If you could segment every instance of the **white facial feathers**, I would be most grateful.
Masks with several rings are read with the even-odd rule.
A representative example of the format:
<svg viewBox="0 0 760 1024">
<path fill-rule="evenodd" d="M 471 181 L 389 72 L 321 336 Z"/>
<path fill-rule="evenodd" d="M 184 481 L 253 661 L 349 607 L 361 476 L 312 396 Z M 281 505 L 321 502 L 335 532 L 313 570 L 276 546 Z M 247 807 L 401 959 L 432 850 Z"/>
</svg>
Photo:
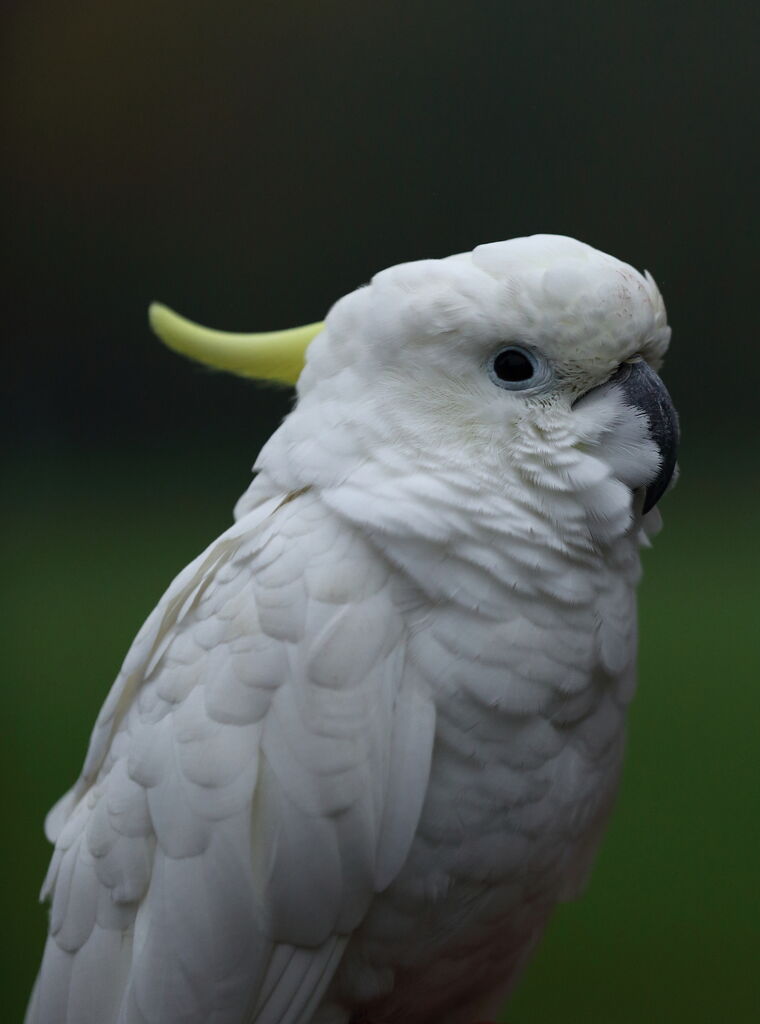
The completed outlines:
<svg viewBox="0 0 760 1024">
<path fill-rule="evenodd" d="M 377 273 L 370 283 L 337 302 L 327 317 L 325 330 L 311 343 L 299 383 L 297 407 L 264 449 L 256 465 L 284 488 L 329 487 L 362 480 L 366 495 L 379 493 L 379 480 L 396 480 L 408 474 L 447 475 L 460 468 L 480 494 L 531 493 L 539 485 L 556 493 L 602 473 L 621 481 L 615 503 L 617 521 L 624 523 L 630 514 L 630 481 L 646 484 L 659 457 L 653 449 L 617 478 L 618 453 L 600 468 L 592 460 L 604 457 L 604 437 L 625 439 L 636 434 L 636 451 L 646 448 L 646 438 L 639 444 L 639 426 L 616 423 L 635 414 L 600 402 L 581 417 L 572 410 L 577 398 L 606 381 L 623 361 L 639 353 L 655 368 L 661 361 L 670 337 L 663 302 L 652 279 L 614 258 L 564 236 L 539 235 L 480 246 L 468 254 L 402 264 Z M 547 369 L 541 387 L 515 393 L 495 385 L 492 372 L 494 355 L 510 344 L 529 349 Z M 595 492 L 583 497 L 584 508 L 600 510 L 603 504 Z M 245 497 L 237 514 L 250 506 Z"/>
</svg>

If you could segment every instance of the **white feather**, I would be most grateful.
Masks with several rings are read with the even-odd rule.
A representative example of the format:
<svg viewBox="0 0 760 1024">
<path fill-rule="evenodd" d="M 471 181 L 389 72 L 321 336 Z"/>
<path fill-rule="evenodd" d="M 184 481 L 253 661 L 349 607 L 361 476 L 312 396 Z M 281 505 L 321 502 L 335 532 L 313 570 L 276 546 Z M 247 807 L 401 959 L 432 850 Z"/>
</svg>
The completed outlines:
<svg viewBox="0 0 760 1024">
<path fill-rule="evenodd" d="M 97 720 L 81 778 L 49 814 L 45 828 L 56 846 L 42 893 L 51 900 L 50 934 L 27 1017 L 28 1024 L 343 1024 L 351 1019 L 458 1024 L 496 1012 L 559 900 L 576 895 L 588 873 L 616 787 L 623 745 L 624 712 L 635 685 L 637 549 L 659 525 L 656 511 L 642 518 L 640 490 L 653 482 L 661 460 L 648 423 L 611 378 L 619 363 L 639 356 L 658 367 L 670 339 L 663 303 L 651 278 L 570 238 L 535 236 L 390 269 L 336 305 L 309 349 L 295 409 L 259 455 L 256 480 L 236 506 L 237 523 L 181 573 L 139 633 Z M 527 346 L 550 368 L 540 393 L 497 387 L 488 368 L 506 343 Z"/>
<path fill-rule="evenodd" d="M 432 736 L 419 748 L 419 736 L 394 730 L 393 721 L 411 706 L 400 694 L 404 627 L 390 596 L 388 570 L 356 574 L 326 601 L 322 577 L 330 573 L 331 542 L 319 543 L 320 528 L 334 536 L 332 517 L 312 494 L 276 506 L 271 503 L 237 524 L 178 578 L 137 640 L 142 659 L 133 650 L 99 720 L 83 776 L 55 823 L 59 846 L 53 878 L 51 932 L 29 1021 L 42 1023 L 52 1001 L 61 1020 L 86 1001 L 94 964 L 113 982 L 100 1022 L 239 1022 L 264 991 L 261 1021 L 297 1022 L 327 986 L 348 934 L 361 918 L 377 885 L 377 862 L 395 848 L 395 866 L 411 842 L 425 790 Z M 366 544 L 354 541 L 352 558 L 370 566 L 378 558 Z M 269 560 L 270 538 L 288 537 L 287 558 Z M 279 943 L 297 947 L 287 969 L 280 970 Z M 101 896 L 116 910 L 96 924 Z M 392 756 L 405 765 L 404 775 L 388 771 Z M 403 735 L 418 748 L 411 760 L 404 752 Z M 314 583 L 317 599 L 308 594 L 307 579 Z M 279 981 L 268 978 L 269 962 Z"/>
</svg>

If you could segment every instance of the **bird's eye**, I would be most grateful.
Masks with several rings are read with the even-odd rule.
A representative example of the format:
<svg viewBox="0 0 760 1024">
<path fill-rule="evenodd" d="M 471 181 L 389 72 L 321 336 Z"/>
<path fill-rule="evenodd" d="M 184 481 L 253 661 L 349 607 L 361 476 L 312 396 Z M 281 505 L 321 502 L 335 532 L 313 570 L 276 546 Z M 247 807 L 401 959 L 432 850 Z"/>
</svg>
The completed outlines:
<svg viewBox="0 0 760 1024">
<path fill-rule="evenodd" d="M 494 383 L 503 388 L 510 390 L 521 390 L 534 387 L 545 382 L 548 378 L 550 372 L 547 364 L 541 360 L 532 352 L 520 346 L 513 345 L 501 349 L 493 358 L 489 367 L 490 376 Z"/>
</svg>

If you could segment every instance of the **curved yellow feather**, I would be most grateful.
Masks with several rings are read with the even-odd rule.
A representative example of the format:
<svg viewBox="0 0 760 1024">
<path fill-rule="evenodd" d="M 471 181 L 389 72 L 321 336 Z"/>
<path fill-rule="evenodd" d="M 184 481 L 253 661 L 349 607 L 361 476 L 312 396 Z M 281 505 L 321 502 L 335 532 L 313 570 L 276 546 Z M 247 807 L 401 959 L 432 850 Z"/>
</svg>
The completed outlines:
<svg viewBox="0 0 760 1024">
<path fill-rule="evenodd" d="M 209 329 L 181 316 L 162 304 L 154 302 L 149 306 L 149 322 L 156 335 L 172 350 L 213 367 L 251 378 L 295 384 L 304 366 L 306 349 L 311 341 L 323 328 L 323 323 L 319 322 L 287 330 L 250 334 L 232 333 Z"/>
</svg>

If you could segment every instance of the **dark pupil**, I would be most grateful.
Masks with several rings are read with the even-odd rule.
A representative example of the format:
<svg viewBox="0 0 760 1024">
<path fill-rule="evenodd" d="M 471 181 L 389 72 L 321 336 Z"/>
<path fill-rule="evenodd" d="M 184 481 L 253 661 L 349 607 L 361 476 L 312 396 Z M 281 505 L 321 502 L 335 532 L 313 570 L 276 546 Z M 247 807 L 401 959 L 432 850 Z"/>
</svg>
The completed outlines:
<svg viewBox="0 0 760 1024">
<path fill-rule="evenodd" d="M 494 360 L 494 370 L 499 379 L 511 382 L 519 382 L 527 380 L 533 376 L 534 370 L 533 365 L 526 355 L 515 349 L 508 349 L 499 353 Z"/>
</svg>

